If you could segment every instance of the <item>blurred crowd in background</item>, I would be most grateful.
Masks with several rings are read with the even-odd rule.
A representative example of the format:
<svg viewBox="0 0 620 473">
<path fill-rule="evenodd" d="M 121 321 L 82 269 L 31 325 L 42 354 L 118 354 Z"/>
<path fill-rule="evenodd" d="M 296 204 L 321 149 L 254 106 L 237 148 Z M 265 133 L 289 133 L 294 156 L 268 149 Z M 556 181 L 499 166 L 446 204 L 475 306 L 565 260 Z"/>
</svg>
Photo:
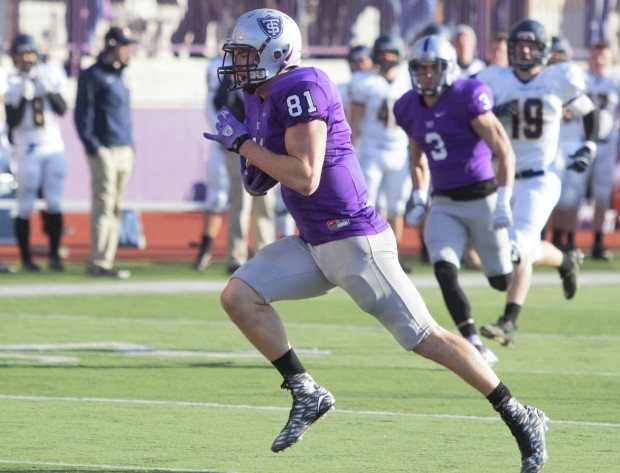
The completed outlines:
<svg viewBox="0 0 620 473">
<path fill-rule="evenodd" d="M 44 64 L 48 61 L 62 65 L 69 84 L 75 86 L 80 72 L 90 66 L 107 45 L 105 38 L 111 27 L 119 27 L 131 37 L 132 54 L 155 63 L 165 58 L 181 65 L 181 59 L 217 68 L 220 49 L 236 18 L 246 11 L 258 8 L 275 8 L 288 14 L 299 24 L 302 33 L 305 57 L 348 62 L 344 76 L 332 78 L 340 85 L 346 103 L 347 82 L 355 69 L 353 50 L 364 47 L 370 68 L 375 61 L 368 54 L 378 38 L 399 39 L 399 60 L 404 58 L 404 50 L 431 26 L 436 28 L 435 34 L 447 31 L 457 51 L 463 76 L 472 76 L 489 64 L 507 65 L 506 38 L 514 24 L 528 17 L 539 18 L 551 34 L 560 35 L 571 45 L 572 60 L 586 62 L 592 46 L 603 42 L 610 45 L 613 57 L 617 57 L 619 5 L 615 0 L 556 0 L 543 2 L 499 0 L 251 0 L 240 2 L 217 0 L 0 0 L 0 65 L 9 71 L 14 67 L 9 52 L 11 44 L 19 34 L 31 35 L 37 47 L 38 59 Z M 185 165 L 190 160 L 197 139 L 207 160 L 218 153 L 209 148 L 206 153 L 199 133 L 190 133 L 188 123 L 197 121 L 184 110 L 180 125 L 155 104 L 148 104 L 150 109 L 137 116 L 134 125 L 138 154 L 136 174 L 152 185 L 156 180 L 142 168 L 148 162 L 150 172 L 173 153 L 184 157 Z M 59 132 L 65 140 L 68 175 L 73 193 L 85 175 L 82 169 L 83 151 L 66 119 L 59 118 Z M 211 224 L 219 214 L 228 211 L 227 202 L 212 208 L 208 206 L 195 264 L 196 269 L 203 269 L 210 263 L 210 248 L 219 231 L 219 225 Z M 174 96 L 174 89 L 183 89 L 183 73 L 180 68 L 173 77 L 180 82 L 162 93 L 156 76 L 149 78 L 149 84 L 139 83 L 131 91 L 149 88 L 161 95 Z M 179 161 L 176 171 L 184 177 L 174 180 L 178 189 L 197 181 L 209 183 L 200 173 L 188 173 Z M 218 85 L 207 85 L 204 68 L 199 79 L 207 91 L 207 121 L 213 120 L 208 111 Z M 0 209 L 0 238 L 10 225 L 5 205 L 4 214 Z M 289 222 L 276 228 L 279 237 L 294 232 L 294 225 Z M 153 132 L 153 124 L 166 121 L 166 132 L 160 136 Z M 71 87 L 63 89 L 69 108 L 74 104 L 74 92 Z M 273 203 L 269 213 L 286 217 L 286 210 Z M 227 266 L 232 269 L 243 263 L 228 253 Z M 152 196 L 140 188 L 140 202 L 148 201 Z M 193 95 L 193 107 L 200 107 L 201 102 Z M 0 195 L 10 195 L 10 189 L 0 189 Z M 179 125 L 185 133 L 176 133 L 172 128 Z M 247 240 L 247 228 L 239 239 Z M 247 202 L 242 212 L 247 220 Z M 143 80 L 146 74 L 134 76 Z"/>
<path fill-rule="evenodd" d="M 564 33 L 575 49 L 577 57 L 584 56 L 590 45 L 604 39 L 616 43 L 616 38 L 610 38 L 609 31 L 615 31 L 618 2 L 614 0 L 558 0 L 542 2 L 498 0 L 249 0 L 242 2 L 231 2 L 224 0 L 1 0 L 0 5 L 0 43 L 5 51 L 15 34 L 26 31 L 34 36 L 44 50 L 68 51 L 69 72 L 76 73 L 81 55 L 97 53 L 108 25 L 128 27 L 143 52 L 153 57 L 163 53 L 188 54 L 194 57 L 216 56 L 219 44 L 224 40 L 237 17 L 245 11 L 257 8 L 275 8 L 288 14 L 301 26 L 307 56 L 345 56 L 351 43 L 363 43 L 370 46 L 379 33 L 397 35 L 409 45 L 423 27 L 434 21 L 453 27 L 459 24 L 467 24 L 475 28 L 483 57 L 488 41 L 498 33 L 508 33 L 513 24 L 527 17 L 539 17 L 552 33 Z"/>
</svg>

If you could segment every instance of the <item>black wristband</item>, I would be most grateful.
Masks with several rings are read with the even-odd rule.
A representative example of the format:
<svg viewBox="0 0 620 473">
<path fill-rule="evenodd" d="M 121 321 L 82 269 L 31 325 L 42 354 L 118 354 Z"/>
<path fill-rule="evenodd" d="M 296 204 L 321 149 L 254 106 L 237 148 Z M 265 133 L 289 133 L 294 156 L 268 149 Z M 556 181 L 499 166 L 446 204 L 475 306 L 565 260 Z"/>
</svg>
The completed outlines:
<svg viewBox="0 0 620 473">
<path fill-rule="evenodd" d="M 246 141 L 250 139 L 249 135 L 248 134 L 244 134 L 236 139 L 228 150 L 240 154 L 239 150 L 242 145 Z"/>
</svg>

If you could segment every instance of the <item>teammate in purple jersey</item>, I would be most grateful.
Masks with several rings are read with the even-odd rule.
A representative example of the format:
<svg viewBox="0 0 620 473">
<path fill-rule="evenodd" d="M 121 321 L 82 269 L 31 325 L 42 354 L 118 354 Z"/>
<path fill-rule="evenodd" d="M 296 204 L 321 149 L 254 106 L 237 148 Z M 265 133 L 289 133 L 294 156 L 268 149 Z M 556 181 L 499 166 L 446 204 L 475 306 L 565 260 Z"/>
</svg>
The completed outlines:
<svg viewBox="0 0 620 473">
<path fill-rule="evenodd" d="M 279 452 L 293 445 L 312 424 L 335 405 L 335 397 L 312 379 L 291 347 L 282 320 L 270 303 L 281 300 L 304 299 L 322 295 L 338 286 L 347 292 L 362 309 L 376 317 L 405 349 L 417 353 L 450 369 L 488 398 L 515 436 L 522 454 L 522 472 L 537 472 L 546 458 L 544 412 L 522 405 L 514 398 L 474 347 L 463 339 L 439 327 L 428 311 L 420 295 L 399 264 L 394 234 L 388 224 L 365 201 L 366 187 L 350 142 L 350 130 L 344 118 L 340 96 L 325 74 L 318 69 L 298 67 L 301 60 L 301 35 L 298 27 L 290 17 L 276 10 L 260 9 L 246 13 L 239 18 L 223 48 L 225 55 L 219 75 L 234 77 L 232 88 L 243 88 L 246 93 L 246 124 L 241 124 L 226 109 L 219 113 L 216 134 L 204 133 L 205 138 L 217 141 L 230 150 L 241 154 L 241 166 L 246 189 L 254 195 L 259 195 L 280 181 L 285 201 L 300 230 L 300 236 L 288 236 L 265 247 L 233 274 L 221 296 L 223 308 L 248 339 L 274 366 L 284 378 L 282 387 L 291 391 L 293 403 L 287 423 L 271 446 L 272 451 Z"/>
<path fill-rule="evenodd" d="M 409 223 L 419 227 L 428 202 L 428 195 L 426 169 L 430 169 L 430 180 L 433 198 L 424 226 L 424 237 L 432 264 L 448 310 L 461 334 L 478 349 L 489 364 L 493 365 L 498 359 L 482 342 L 473 319 L 469 302 L 458 281 L 458 271 L 464 250 L 469 242 L 480 256 L 483 269 L 492 288 L 506 292 L 512 278 L 511 246 L 507 229 L 511 222 L 510 198 L 514 177 L 514 154 L 508 138 L 501 124 L 493 113 L 492 93 L 485 84 L 475 79 L 457 79 L 459 72 L 454 47 L 440 36 L 425 36 L 416 41 L 412 48 L 409 67 L 413 89 L 398 100 L 394 108 L 396 120 L 410 136 L 410 153 L 415 206 L 408 214 Z M 492 152 L 498 157 L 498 179 L 491 164 Z"/>
</svg>

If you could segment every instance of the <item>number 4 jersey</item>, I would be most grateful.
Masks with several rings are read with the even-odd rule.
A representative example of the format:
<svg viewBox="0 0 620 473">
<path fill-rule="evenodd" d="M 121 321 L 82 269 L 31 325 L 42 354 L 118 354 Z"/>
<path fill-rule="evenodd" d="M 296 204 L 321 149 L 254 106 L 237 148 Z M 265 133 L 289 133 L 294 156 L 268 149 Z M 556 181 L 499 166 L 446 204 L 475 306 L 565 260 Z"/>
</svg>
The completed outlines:
<svg viewBox="0 0 620 473">
<path fill-rule="evenodd" d="M 491 163 L 491 150 L 470 125 L 477 116 L 491 111 L 493 107 L 492 95 L 487 85 L 475 79 L 460 79 L 453 82 L 451 86 L 444 92 L 436 103 L 429 107 L 424 104 L 422 98 L 415 90 L 409 91 L 395 103 L 394 112 L 397 122 L 417 144 L 427 157 L 430 171 L 432 188 L 438 191 L 455 189 L 493 178 L 494 172 Z"/>
<path fill-rule="evenodd" d="M 274 78 L 269 85 L 267 96 L 264 100 L 256 94 L 245 96 L 246 123 L 254 140 L 274 153 L 286 155 L 285 132 L 290 127 L 315 120 L 323 120 L 327 126 L 327 136 L 325 155 L 319 187 L 313 194 L 306 196 L 282 185 L 282 196 L 287 208 L 295 220 L 301 237 L 310 244 L 316 245 L 353 236 L 377 234 L 388 228 L 388 224 L 366 201 L 367 190 L 363 175 L 350 140 L 351 130 L 345 118 L 342 102 L 337 88 L 322 70 L 310 67 L 298 67 Z"/>
<path fill-rule="evenodd" d="M 494 95 L 495 104 L 501 104 L 516 101 L 518 105 L 519 116 L 502 117 L 502 122 L 511 141 L 516 156 L 515 171 L 519 172 L 527 170 L 545 170 L 552 164 L 556 156 L 563 113 L 562 108 L 585 93 L 585 84 L 582 72 L 573 70 L 579 66 L 568 63 L 548 66 L 527 82 L 520 81 L 511 68 L 494 66 L 481 71 L 477 77 L 489 85 Z"/>
</svg>

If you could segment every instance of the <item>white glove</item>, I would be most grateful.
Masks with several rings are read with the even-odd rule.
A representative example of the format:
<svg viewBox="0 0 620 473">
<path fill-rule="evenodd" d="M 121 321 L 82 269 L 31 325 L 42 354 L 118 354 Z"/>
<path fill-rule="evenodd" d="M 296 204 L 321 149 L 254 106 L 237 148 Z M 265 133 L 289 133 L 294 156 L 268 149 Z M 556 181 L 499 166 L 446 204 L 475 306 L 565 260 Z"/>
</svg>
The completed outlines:
<svg viewBox="0 0 620 473">
<path fill-rule="evenodd" d="M 49 80 L 45 75 L 40 74 L 33 79 L 35 90 L 35 95 L 40 97 L 45 96 L 53 91 L 53 86 Z"/>
<path fill-rule="evenodd" d="M 23 90 L 22 94 L 23 98 L 24 98 L 29 101 L 32 101 L 35 95 L 35 85 L 33 81 L 29 78 L 24 78 L 23 81 Z"/>
<path fill-rule="evenodd" d="M 407 224 L 413 227 L 417 227 L 421 224 L 426 212 L 426 207 L 428 199 L 428 194 L 426 190 L 418 189 L 414 189 L 412 196 L 413 202 L 413 206 L 410 211 L 406 214 L 405 219 Z"/>
<path fill-rule="evenodd" d="M 510 201 L 512 194 L 512 188 L 505 186 L 499 186 L 497 190 L 497 200 L 495 208 L 492 215 L 493 229 L 496 230 L 503 228 L 509 228 L 512 224 L 512 213 L 510 205 Z"/>
</svg>

